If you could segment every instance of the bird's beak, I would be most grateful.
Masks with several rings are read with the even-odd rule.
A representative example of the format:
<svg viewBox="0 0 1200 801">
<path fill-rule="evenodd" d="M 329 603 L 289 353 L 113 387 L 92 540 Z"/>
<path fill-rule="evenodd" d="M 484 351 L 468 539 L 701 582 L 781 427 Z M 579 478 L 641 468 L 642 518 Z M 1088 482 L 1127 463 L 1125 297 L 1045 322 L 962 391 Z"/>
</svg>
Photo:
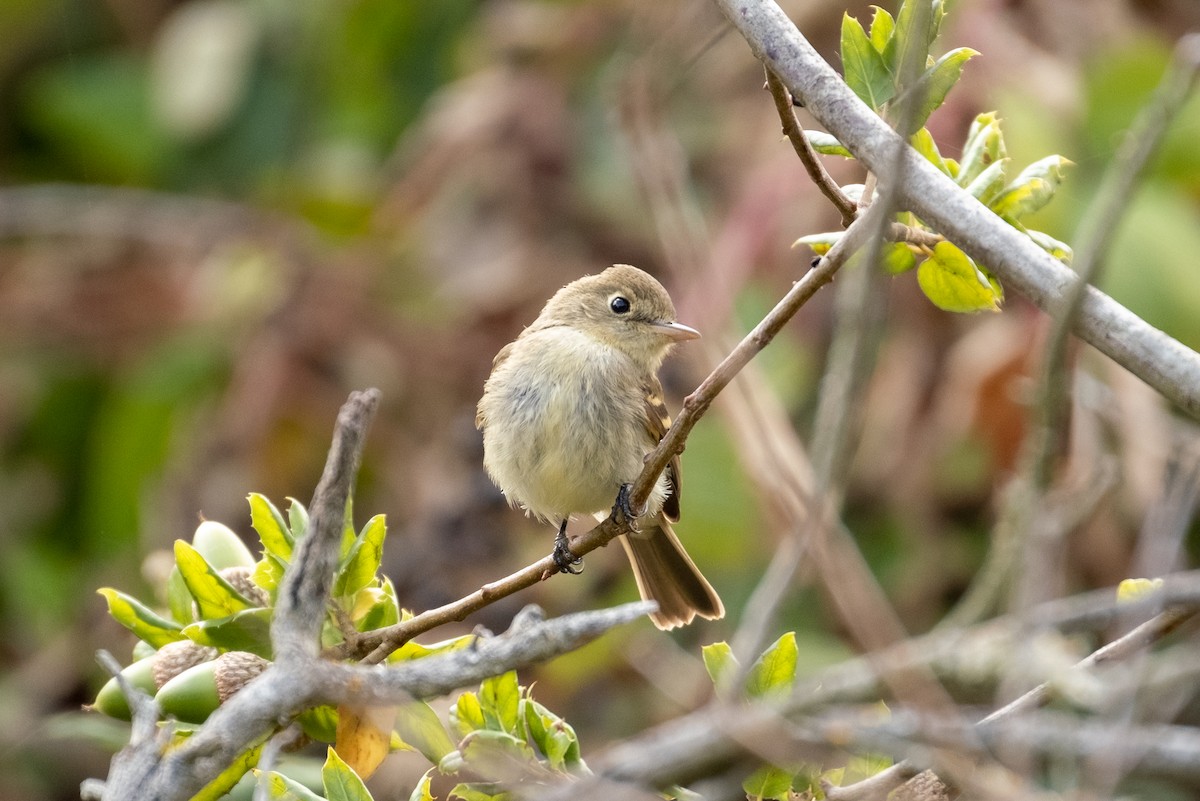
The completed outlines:
<svg viewBox="0 0 1200 801">
<path fill-rule="evenodd" d="M 679 322 L 669 322 L 660 321 L 653 323 L 660 333 L 672 341 L 683 341 L 701 338 L 701 334 L 697 330 Z"/>
</svg>

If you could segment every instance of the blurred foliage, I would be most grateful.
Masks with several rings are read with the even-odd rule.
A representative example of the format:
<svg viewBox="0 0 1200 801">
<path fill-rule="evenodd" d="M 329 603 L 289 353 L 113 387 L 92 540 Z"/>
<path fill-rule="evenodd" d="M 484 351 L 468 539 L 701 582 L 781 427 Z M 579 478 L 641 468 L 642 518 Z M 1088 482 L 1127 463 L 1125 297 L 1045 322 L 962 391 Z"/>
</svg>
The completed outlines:
<svg viewBox="0 0 1200 801">
<path fill-rule="evenodd" d="M 130 638 L 110 622 L 93 588 L 107 583 L 148 599 L 172 564 L 169 543 L 193 530 L 199 513 L 251 534 L 244 493 L 307 498 L 318 477 L 335 410 L 351 388 L 380 385 L 385 398 L 364 465 L 359 508 L 388 512 L 394 532 L 383 560 L 401 606 L 422 609 L 454 598 L 546 551 L 552 535 L 508 509 L 482 473 L 472 410 L 493 355 L 562 283 L 616 261 L 634 262 L 664 277 L 682 314 L 714 343 L 741 334 L 805 269 L 808 257 L 786 244 L 837 223 L 783 143 L 757 66 L 709 5 L 517 1 L 413 3 L 250 0 L 0 0 L 0 501 L 0 600 L 4 797 L 76 798 L 79 778 L 105 774 L 108 752 L 63 733 L 90 725 L 48 715 L 79 707 L 104 683 L 91 655 L 104 646 L 128 661 Z M 905 621 L 916 630 L 937 620 L 967 581 L 985 548 L 995 488 L 1005 481 L 1024 428 L 1020 395 L 1036 354 L 1037 318 L 1014 296 L 1001 314 L 965 321 L 932 310 L 907 276 L 891 284 L 889 329 L 865 414 L 846 518 Z M 997 109 L 1014 165 L 1061 152 L 1077 165 L 1053 202 L 1028 223 L 1066 243 L 1122 132 L 1160 77 L 1177 33 L 1200 26 L 1196 4 L 1157 2 L 995 4 L 957 0 L 942 41 L 979 52 L 927 128 L 948 158 L 980 112 Z M 1106 285 L 1123 303 L 1193 347 L 1200 346 L 1195 261 L 1200 215 L 1200 102 L 1193 97 L 1130 209 L 1107 264 Z M 681 535 L 727 601 L 731 620 L 673 634 L 687 649 L 726 637 L 780 536 L 745 474 L 718 407 L 689 441 Z M 657 631 L 626 632 L 536 672 L 539 699 L 564 715 L 594 747 L 706 696 L 704 671 L 684 670 Z M 1102 525 L 1085 528 L 1072 542 L 1071 587 L 1122 579 L 1157 472 L 1134 462 Z M 799 430 L 807 430 L 828 334 L 829 300 L 821 296 L 768 351 L 760 364 Z M 654 164 L 679 164 L 719 274 L 674 274 L 641 186 Z M 579 581 L 557 581 L 469 621 L 501 629 L 520 605 L 536 599 L 554 613 L 634 596 L 621 555 L 597 552 Z M 789 598 L 780 625 L 796 631 L 800 674 L 844 656 L 848 647 L 817 589 Z M 866 19 L 866 4 L 783 4 L 823 53 L 836 53 L 844 12 Z M 710 366 L 697 350 L 681 349 L 664 378 L 676 404 Z M 830 168 L 843 184 L 862 180 L 854 165 L 830 158 Z M 411 789 L 425 765 L 393 780 Z M 1124 449 L 1117 423 L 1104 431 Z M 1113 390 L 1132 404 L 1138 388 Z"/>
</svg>

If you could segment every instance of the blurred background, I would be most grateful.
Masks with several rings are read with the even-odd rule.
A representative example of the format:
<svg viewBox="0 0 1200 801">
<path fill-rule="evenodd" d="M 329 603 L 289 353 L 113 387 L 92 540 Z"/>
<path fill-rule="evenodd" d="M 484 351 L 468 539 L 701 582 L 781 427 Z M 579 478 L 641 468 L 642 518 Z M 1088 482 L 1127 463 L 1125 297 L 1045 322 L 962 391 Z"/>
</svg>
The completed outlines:
<svg viewBox="0 0 1200 801">
<path fill-rule="evenodd" d="M 252 542 L 246 493 L 307 501 L 319 476 L 337 408 L 353 388 L 383 390 L 356 499 L 358 522 L 384 512 L 390 525 L 385 564 L 404 606 L 418 611 L 456 598 L 547 553 L 554 533 L 509 510 L 484 474 L 472 415 L 493 356 L 564 282 L 620 261 L 652 271 L 671 289 L 682 320 L 704 331 L 703 345 L 681 347 L 664 372 L 672 407 L 806 270 L 812 254 L 789 246 L 798 236 L 839 227 L 787 145 L 751 53 L 709 3 L 342 0 L 0 0 L 0 496 L 0 799 L 77 799 L 80 779 L 102 775 L 125 730 L 77 712 L 105 680 L 93 653 L 105 647 L 127 662 L 132 639 L 106 616 L 100 585 L 153 599 L 173 539 L 189 538 L 201 516 L 228 524 Z M 978 567 L 1025 427 L 1025 399 L 1045 321 L 1012 292 L 1002 314 L 960 318 L 932 308 L 909 273 L 888 280 L 887 319 L 847 489 L 847 523 L 910 632 L 925 631 L 953 605 Z M 1195 0 L 957 0 L 939 43 L 982 51 L 929 127 L 951 157 L 977 112 L 998 110 L 1015 166 L 1057 152 L 1076 162 L 1061 193 L 1034 223 L 1066 242 L 1124 130 L 1162 74 L 1177 36 L 1200 27 Z M 663 636 L 646 621 L 521 678 L 580 731 L 585 753 L 703 701 L 710 685 L 695 661 L 698 645 L 729 637 L 782 532 L 735 436 L 738 415 L 720 402 L 687 443 L 681 536 L 730 609 L 728 619 Z M 1200 346 L 1200 102 L 1192 98 L 1129 208 L 1103 283 L 1121 302 L 1194 348 Z M 1072 453 L 1115 459 L 1123 480 L 1072 539 L 1065 589 L 1105 586 L 1127 576 L 1140 523 L 1181 446 L 1169 411 L 1141 384 L 1092 354 L 1083 360 L 1108 410 Z M 823 291 L 756 362 L 757 386 L 807 442 L 829 338 L 833 292 Z M 463 624 L 503 629 L 520 606 L 537 601 L 554 614 L 636 598 L 624 556 L 610 548 L 588 557 L 588 572 L 503 601 Z M 788 600 L 779 631 L 797 629 L 804 672 L 851 652 L 819 591 L 800 589 Z M 868 4 L 809 0 L 782 5 L 834 66 L 842 11 L 870 19 Z M 862 180 L 855 162 L 827 159 L 839 181 Z M 398 769 L 380 776 L 406 795 L 413 779 Z"/>
</svg>

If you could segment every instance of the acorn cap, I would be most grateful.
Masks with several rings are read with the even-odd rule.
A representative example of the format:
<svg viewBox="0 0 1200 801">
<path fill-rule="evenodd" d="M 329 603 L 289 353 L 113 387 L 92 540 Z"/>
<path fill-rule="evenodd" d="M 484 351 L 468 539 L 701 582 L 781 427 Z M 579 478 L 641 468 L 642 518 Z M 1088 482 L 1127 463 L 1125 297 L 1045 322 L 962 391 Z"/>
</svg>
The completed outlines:
<svg viewBox="0 0 1200 801">
<path fill-rule="evenodd" d="M 189 640 L 181 640 L 163 645 L 153 657 L 153 676 L 155 688 L 159 689 L 171 679 L 193 666 L 215 659 L 217 655 L 217 649 L 200 645 Z"/>
<path fill-rule="evenodd" d="M 219 701 L 223 703 L 251 680 L 266 670 L 272 664 L 262 657 L 246 652 L 232 651 L 221 655 L 216 659 L 214 674 Z"/>
<path fill-rule="evenodd" d="M 270 605 L 270 596 L 266 591 L 255 583 L 252 578 L 254 569 L 250 567 L 235 566 L 221 569 L 217 573 L 231 585 L 247 600 L 259 607 L 266 607 Z"/>
</svg>

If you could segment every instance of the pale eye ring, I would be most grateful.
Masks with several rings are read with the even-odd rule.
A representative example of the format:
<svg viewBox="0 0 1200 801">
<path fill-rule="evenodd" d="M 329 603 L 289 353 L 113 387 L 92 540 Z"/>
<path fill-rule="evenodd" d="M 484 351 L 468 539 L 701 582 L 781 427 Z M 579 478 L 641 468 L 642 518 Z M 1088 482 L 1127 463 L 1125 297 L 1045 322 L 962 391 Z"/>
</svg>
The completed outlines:
<svg viewBox="0 0 1200 801">
<path fill-rule="evenodd" d="M 622 295 L 616 295 L 610 299 L 609 305 L 611 310 L 618 315 L 623 315 L 628 313 L 631 309 L 630 301 Z"/>
</svg>

